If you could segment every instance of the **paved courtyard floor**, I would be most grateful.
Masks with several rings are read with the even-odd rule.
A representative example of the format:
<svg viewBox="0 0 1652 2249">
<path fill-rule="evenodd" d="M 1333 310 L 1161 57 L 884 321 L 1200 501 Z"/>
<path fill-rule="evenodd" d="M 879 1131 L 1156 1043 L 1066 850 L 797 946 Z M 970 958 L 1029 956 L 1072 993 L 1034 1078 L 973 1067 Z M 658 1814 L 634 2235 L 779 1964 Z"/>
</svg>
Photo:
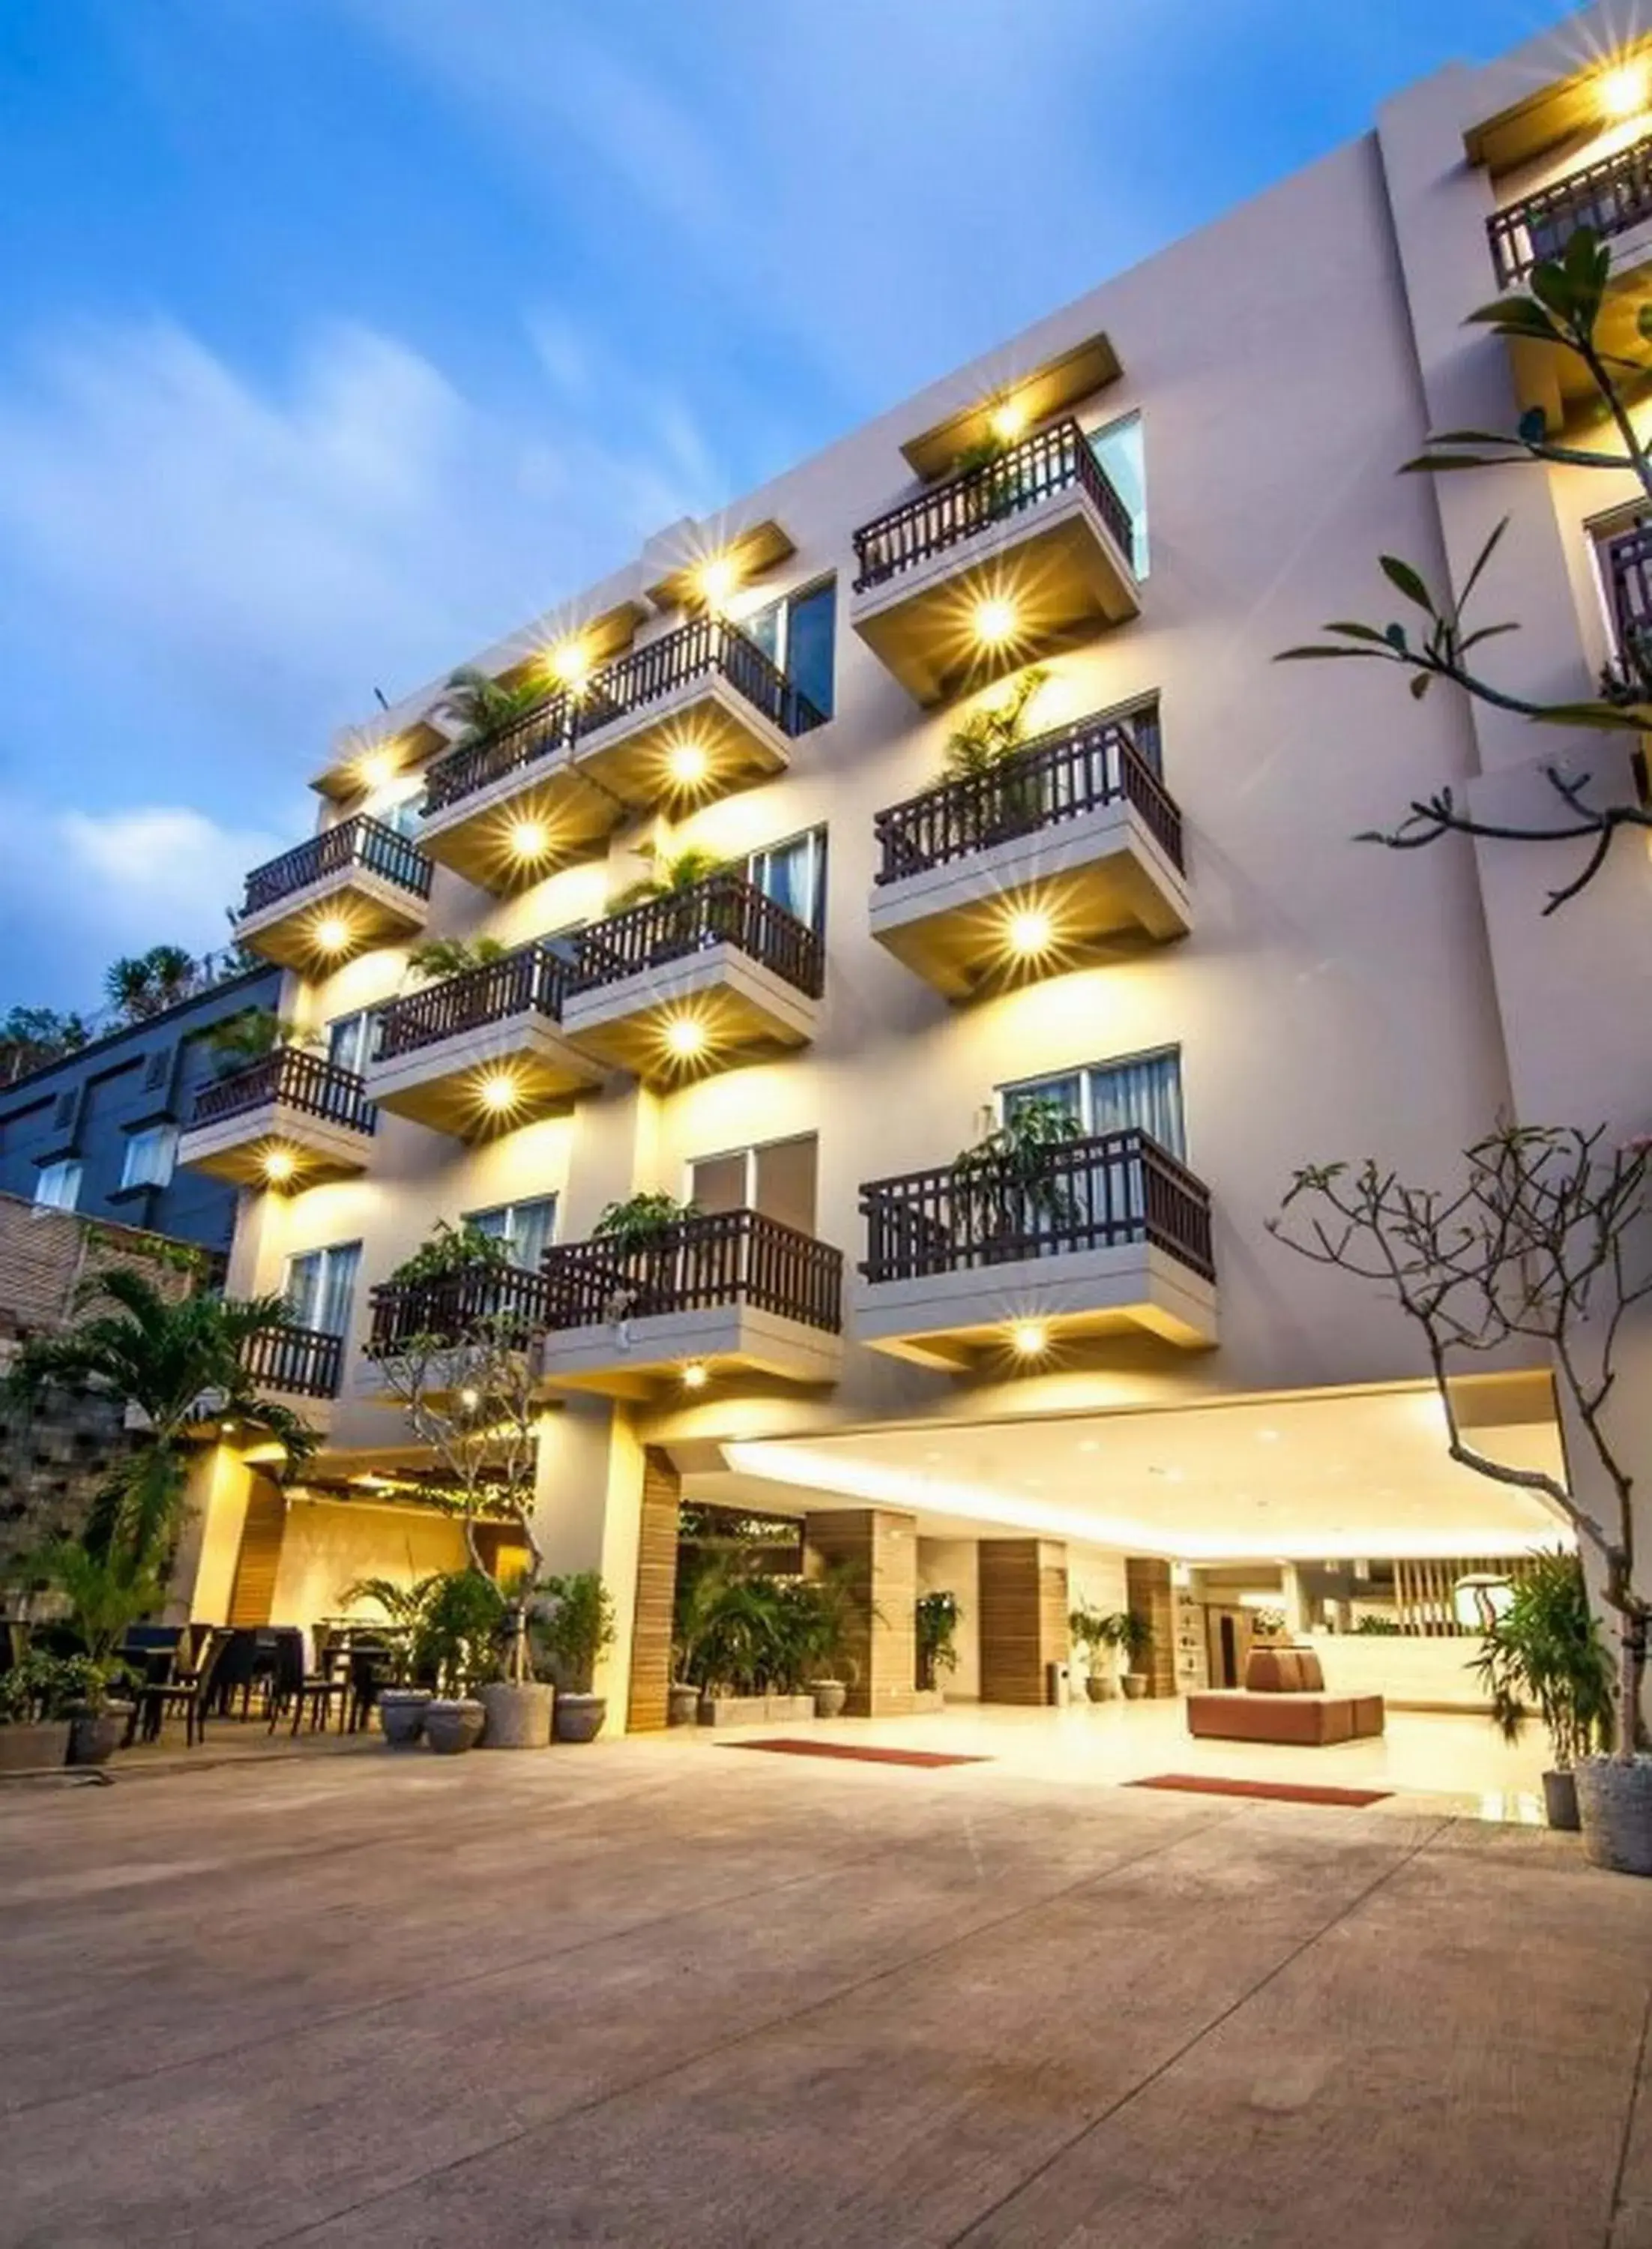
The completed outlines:
<svg viewBox="0 0 1652 2249">
<path fill-rule="evenodd" d="M 143 2244 L 634 2245 L 666 2249 L 899 2249 L 909 2244 L 1060 2248 L 1652 2249 L 1652 2087 L 1643 2084 L 1652 1971 L 1652 1886 L 1587 1870 L 1572 1840 L 1401 1799 L 1363 1811 L 1077 1785 L 1028 1753 L 938 1771 L 773 1757 L 669 1737 L 444 1762 L 375 1750 L 137 1774 L 108 1789 L 10 1788 L 0 1798 L 0 2244 L 42 2249 L 134 2249 Z M 966 1745 L 947 1721 L 878 1731 L 920 1747 Z"/>
</svg>

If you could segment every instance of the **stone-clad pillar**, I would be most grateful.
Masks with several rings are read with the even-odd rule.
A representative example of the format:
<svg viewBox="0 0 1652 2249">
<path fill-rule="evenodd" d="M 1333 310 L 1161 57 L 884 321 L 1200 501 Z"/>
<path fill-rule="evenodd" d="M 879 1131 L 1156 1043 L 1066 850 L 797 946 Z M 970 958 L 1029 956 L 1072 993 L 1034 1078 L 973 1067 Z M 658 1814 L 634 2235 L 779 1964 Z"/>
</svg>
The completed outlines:
<svg viewBox="0 0 1652 2249">
<path fill-rule="evenodd" d="M 915 1608 L 917 1589 L 916 1517 L 909 1514 L 883 1510 L 826 1510 L 805 1518 L 805 1544 L 817 1563 L 845 1567 L 856 1590 L 858 1614 L 847 1651 L 858 1675 L 851 1684 L 847 1707 L 851 1715 L 901 1716 L 913 1710 L 915 1675 Z"/>
<path fill-rule="evenodd" d="M 981 1701 L 1036 1707 L 1047 1700 L 1046 1667 L 1068 1656 L 1068 1592 L 1066 1548 L 1062 1543 L 1032 1538 L 988 1538 L 979 1542 L 978 1610 Z"/>
</svg>

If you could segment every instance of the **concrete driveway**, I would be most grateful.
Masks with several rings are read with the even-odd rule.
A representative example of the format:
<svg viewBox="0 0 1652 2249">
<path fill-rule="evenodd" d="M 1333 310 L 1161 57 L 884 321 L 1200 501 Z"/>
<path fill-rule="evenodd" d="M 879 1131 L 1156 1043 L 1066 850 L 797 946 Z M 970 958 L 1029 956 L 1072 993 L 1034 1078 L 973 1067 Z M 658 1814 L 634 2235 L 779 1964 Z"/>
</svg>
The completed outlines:
<svg viewBox="0 0 1652 2249">
<path fill-rule="evenodd" d="M 1652 2249 L 1652 2091 L 1635 2098 L 1652 1994 L 1652 1886 L 1588 1872 L 1566 1840 L 1413 1810 L 1310 1808 L 1095 1786 L 1077 1792 L 990 1763 L 933 1772 L 775 1757 L 677 1738 L 446 1762 L 376 1752 L 129 1780 L 109 1790 L 0 1794 L 0 2245 L 668 2245 L 668 2249 L 898 2249 L 898 2245 L 1432 2249 Z"/>
</svg>

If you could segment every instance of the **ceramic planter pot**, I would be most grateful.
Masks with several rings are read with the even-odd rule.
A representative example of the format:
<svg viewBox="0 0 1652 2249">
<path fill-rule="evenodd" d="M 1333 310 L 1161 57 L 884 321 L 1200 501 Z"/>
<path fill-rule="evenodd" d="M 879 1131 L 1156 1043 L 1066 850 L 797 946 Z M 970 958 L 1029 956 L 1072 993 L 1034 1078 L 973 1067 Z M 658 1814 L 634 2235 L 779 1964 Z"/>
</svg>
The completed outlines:
<svg viewBox="0 0 1652 2249">
<path fill-rule="evenodd" d="M 101 1765 L 107 1763 L 124 1739 L 133 1705 L 112 1701 L 100 1710 L 83 1709 L 72 1712 L 67 1763 L 75 1766 Z"/>
<path fill-rule="evenodd" d="M 1093 1703 L 1099 1703 L 1115 1699 L 1117 1691 L 1115 1681 L 1112 1677 L 1091 1673 L 1086 1679 L 1086 1693 L 1087 1700 Z"/>
<path fill-rule="evenodd" d="M 823 1679 L 812 1682 L 812 1688 L 814 1716 L 821 1719 L 833 1719 L 841 1716 L 847 1704 L 847 1685 L 843 1681 Z"/>
<path fill-rule="evenodd" d="M 1129 1700 L 1139 1700 L 1145 1696 L 1148 1682 L 1146 1675 L 1128 1672 L 1123 1675 L 1121 1683 L 1125 1695 Z"/>
<path fill-rule="evenodd" d="M 1642 1755 L 1626 1764 L 1609 1757 L 1592 1757 L 1579 1761 L 1574 1771 L 1585 1854 L 1592 1863 L 1610 1870 L 1646 1876 L 1652 1875 L 1652 1757 Z"/>
<path fill-rule="evenodd" d="M 486 1713 L 483 1747 L 502 1750 L 532 1750 L 550 1746 L 555 1693 L 550 1683 L 496 1682 L 481 1688 L 479 1698 Z"/>
<path fill-rule="evenodd" d="M 16 1772 L 62 1767 L 67 1760 L 72 1723 L 67 1720 L 0 1725 L 0 1771 Z"/>
<path fill-rule="evenodd" d="M 1580 1823 L 1575 1772 L 1569 1771 L 1548 1770 L 1541 1775 L 1547 1824 L 1551 1828 L 1570 1832 L 1578 1831 Z"/>
<path fill-rule="evenodd" d="M 607 1698 L 592 1694 L 559 1694 L 555 1697 L 554 1730 L 556 1740 L 569 1743 L 585 1743 L 593 1740 L 600 1731 L 606 1715 Z"/>
<path fill-rule="evenodd" d="M 412 1747 L 421 1740 L 424 1729 L 426 1711 L 434 1696 L 427 1688 L 381 1688 L 375 1705 L 380 1729 L 387 1746 L 395 1749 Z"/>
<path fill-rule="evenodd" d="M 668 1724 L 673 1727 L 694 1724 L 697 1719 L 700 1700 L 700 1690 L 694 1685 L 674 1682 L 668 1687 Z"/>
<path fill-rule="evenodd" d="M 483 1706 L 478 1700 L 432 1698 L 424 1712 L 424 1736 L 430 1749 L 442 1756 L 459 1754 L 472 1749 L 483 1732 L 486 1715 Z"/>
</svg>

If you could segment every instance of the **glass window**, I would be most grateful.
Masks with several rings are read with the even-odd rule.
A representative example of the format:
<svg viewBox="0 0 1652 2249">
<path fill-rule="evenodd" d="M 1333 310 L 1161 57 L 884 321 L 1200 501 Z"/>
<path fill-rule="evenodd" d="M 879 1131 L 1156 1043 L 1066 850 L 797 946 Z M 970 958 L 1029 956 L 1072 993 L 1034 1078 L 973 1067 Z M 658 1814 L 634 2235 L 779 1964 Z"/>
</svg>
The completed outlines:
<svg viewBox="0 0 1652 2249">
<path fill-rule="evenodd" d="M 689 1166 L 689 1198 L 703 1211 L 717 1214 L 747 1207 L 811 1236 L 815 1226 L 819 1138 L 811 1134 L 696 1159 Z"/>
<path fill-rule="evenodd" d="M 378 1035 L 379 1015 L 377 1009 L 368 1009 L 335 1020 L 327 1026 L 328 1059 L 338 1067 L 360 1076 L 374 1055 Z"/>
<path fill-rule="evenodd" d="M 1132 414 L 1091 434 L 1089 441 L 1093 453 L 1130 514 L 1134 533 L 1133 565 L 1136 577 L 1143 581 L 1148 574 L 1149 560 L 1144 443 L 1141 414 Z"/>
<path fill-rule="evenodd" d="M 747 867 L 748 880 L 768 898 L 798 919 L 819 932 L 824 927 L 826 830 L 819 828 L 752 854 Z"/>
<path fill-rule="evenodd" d="M 122 1189 L 143 1186 L 164 1187 L 173 1177 L 180 1128 L 172 1124 L 161 1124 L 135 1131 L 128 1135 L 124 1153 L 120 1186 Z"/>
<path fill-rule="evenodd" d="M 1018 1107 L 1035 1100 L 1057 1102 L 1076 1118 L 1086 1136 L 1139 1128 L 1181 1161 L 1185 1159 L 1185 1127 L 1178 1049 L 1169 1049 L 1055 1076 L 1025 1082 L 1003 1090 L 1002 1106 L 1006 1119 L 1013 1119 Z"/>
<path fill-rule="evenodd" d="M 553 1195 L 465 1214 L 465 1222 L 487 1236 L 505 1241 L 511 1263 L 523 1269 L 538 1271 L 553 1234 L 557 1199 Z"/>
<path fill-rule="evenodd" d="M 77 1207 L 82 1181 L 83 1166 L 78 1159 L 65 1159 L 41 1166 L 38 1175 L 34 1200 L 38 1207 L 72 1211 Z"/>
<path fill-rule="evenodd" d="M 339 1338 L 347 1334 L 360 1255 L 360 1241 L 325 1248 L 294 1256 L 289 1261 L 284 1296 L 289 1317 L 296 1325 Z"/>
<path fill-rule="evenodd" d="M 836 580 L 829 579 L 799 594 L 786 597 L 740 621 L 740 628 L 823 715 L 829 717 L 833 708 L 836 596 Z"/>
</svg>

